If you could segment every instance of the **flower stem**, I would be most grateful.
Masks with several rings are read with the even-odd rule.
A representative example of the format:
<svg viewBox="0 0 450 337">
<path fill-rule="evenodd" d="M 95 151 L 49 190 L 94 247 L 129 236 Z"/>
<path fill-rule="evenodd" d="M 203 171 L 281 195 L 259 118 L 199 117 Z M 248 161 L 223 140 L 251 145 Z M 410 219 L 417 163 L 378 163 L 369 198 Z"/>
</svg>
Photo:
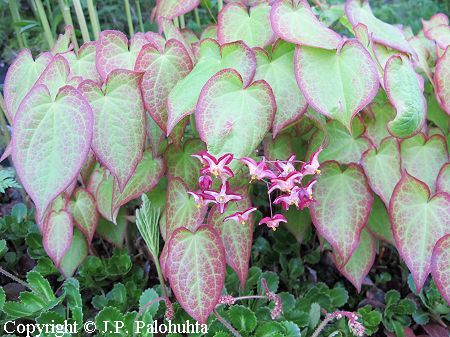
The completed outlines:
<svg viewBox="0 0 450 337">
<path fill-rule="evenodd" d="M 17 277 L 0 267 L 0 274 L 2 274 L 16 282 L 20 284 L 26 288 L 32 291 L 34 290 L 29 284 L 23 281 Z"/>
<path fill-rule="evenodd" d="M 53 35 L 52 35 L 47 16 L 43 5 L 41 0 L 35 0 L 36 5 L 38 14 L 43 28 L 44 30 L 44 36 L 49 46 L 49 48 L 52 48 L 54 43 Z"/>
<path fill-rule="evenodd" d="M 144 26 L 143 22 L 141 9 L 139 0 L 136 0 L 135 3 L 136 8 L 137 12 L 138 20 L 139 24 L 139 28 L 141 32 L 144 32 Z"/>
<path fill-rule="evenodd" d="M 236 337 L 242 337 L 240 333 L 227 321 L 214 309 L 213 311 L 218 320 Z"/>
<path fill-rule="evenodd" d="M 198 10 L 198 8 L 195 8 L 194 12 L 196 24 L 197 24 L 199 29 L 201 29 L 201 25 L 200 18 Z"/>
<path fill-rule="evenodd" d="M 74 5 L 77 18 L 80 28 L 82 35 L 83 40 L 85 43 L 90 41 L 90 37 L 85 18 L 82 7 L 80 1 L 81 0 L 73 0 Z"/>
<path fill-rule="evenodd" d="M 3 98 L 0 92 L 0 124 L 1 128 L 3 131 L 5 139 L 6 145 L 7 146 L 9 145 L 10 141 L 10 136 L 7 125 L 6 118 L 5 119 L 6 114 L 6 110 L 4 104 Z"/>
<path fill-rule="evenodd" d="M 218 12 L 220 12 L 222 10 L 223 6 L 223 0 L 218 0 Z"/>
<path fill-rule="evenodd" d="M 310 337 L 318 337 L 319 335 L 328 323 L 332 321 L 335 318 L 331 315 L 329 315 L 325 317 L 325 318 L 320 324 L 314 332 L 312 336 Z"/>
<path fill-rule="evenodd" d="M 97 11 L 95 6 L 93 2 L 93 0 L 87 0 L 87 1 L 89 16 L 91 23 L 94 38 L 96 41 L 99 37 L 100 32 L 100 28 Z"/>
<path fill-rule="evenodd" d="M 180 28 L 183 29 L 185 28 L 185 20 L 184 15 L 181 15 L 179 18 L 180 24 Z"/>
<path fill-rule="evenodd" d="M 132 20 L 131 11 L 130 7 L 129 0 L 124 0 L 125 8 L 127 19 L 129 31 L 130 39 L 134 34 L 134 29 Z"/>
<path fill-rule="evenodd" d="M 22 35 L 19 28 L 16 24 L 21 21 L 20 15 L 19 12 L 17 0 L 9 0 L 9 6 L 11 14 L 11 16 L 13 20 L 15 33 L 19 44 L 19 47 L 22 49 L 27 47 L 27 43 L 25 38 L 23 34 Z"/>
<path fill-rule="evenodd" d="M 64 21 L 65 25 L 68 25 L 74 27 L 72 18 L 69 6 L 65 0 L 58 0 L 60 9 L 63 16 Z M 79 47 L 76 37 L 76 33 L 72 33 L 71 40 L 74 47 L 75 51 L 78 51 Z"/>
</svg>

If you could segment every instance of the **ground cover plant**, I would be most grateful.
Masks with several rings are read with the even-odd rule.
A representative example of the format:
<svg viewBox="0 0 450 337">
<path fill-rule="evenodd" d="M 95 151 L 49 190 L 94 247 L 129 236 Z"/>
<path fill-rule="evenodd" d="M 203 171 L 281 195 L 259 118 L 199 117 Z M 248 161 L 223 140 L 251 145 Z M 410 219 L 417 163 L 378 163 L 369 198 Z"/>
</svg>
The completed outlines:
<svg viewBox="0 0 450 337">
<path fill-rule="evenodd" d="M 18 198 L 18 181 L 23 188 L 22 199 L 0 223 L 0 273 L 11 282 L 0 289 L 0 319 L 49 323 L 69 319 L 80 326 L 72 335 L 84 335 L 83 322 L 94 319 L 99 336 L 152 335 L 144 328 L 156 321 L 197 322 L 207 325 L 207 336 L 349 336 L 354 335 L 447 336 L 450 319 L 450 171 L 448 151 L 450 102 L 450 29 L 448 16 L 442 12 L 422 20 L 420 32 L 383 22 L 373 14 L 368 0 L 349 0 L 339 5 L 295 0 L 218 2 L 217 17 L 212 13 L 212 4 L 206 5 L 215 23 L 204 28 L 199 35 L 181 26 L 185 15 L 196 11 L 201 1 L 159 0 L 151 15 L 159 32 L 137 32 L 129 36 L 117 30 L 102 30 L 95 41 L 87 41 L 78 48 L 74 28 L 69 24 L 48 51 L 35 56 L 27 49 L 22 50 L 9 68 L 4 84 L 4 110 L 13 134 L 1 160 L 10 157 L 18 179 L 11 170 L 1 172 L 0 191 L 12 191 L 6 198 Z M 102 322 L 123 321 L 120 331 Z"/>
</svg>

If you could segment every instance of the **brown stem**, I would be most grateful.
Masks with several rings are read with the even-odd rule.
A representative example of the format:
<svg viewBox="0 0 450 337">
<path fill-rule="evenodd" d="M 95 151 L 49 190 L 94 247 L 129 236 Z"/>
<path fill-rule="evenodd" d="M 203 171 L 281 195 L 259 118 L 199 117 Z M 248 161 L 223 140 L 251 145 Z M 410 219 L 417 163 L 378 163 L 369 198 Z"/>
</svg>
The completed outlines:
<svg viewBox="0 0 450 337">
<path fill-rule="evenodd" d="M 227 321 L 214 309 L 213 311 L 218 320 L 236 337 L 242 337 L 242 335 Z"/>
<path fill-rule="evenodd" d="M 0 267 L 0 273 L 11 279 L 27 288 L 32 291 L 33 291 L 33 289 L 29 284 L 12 274 Z"/>
</svg>

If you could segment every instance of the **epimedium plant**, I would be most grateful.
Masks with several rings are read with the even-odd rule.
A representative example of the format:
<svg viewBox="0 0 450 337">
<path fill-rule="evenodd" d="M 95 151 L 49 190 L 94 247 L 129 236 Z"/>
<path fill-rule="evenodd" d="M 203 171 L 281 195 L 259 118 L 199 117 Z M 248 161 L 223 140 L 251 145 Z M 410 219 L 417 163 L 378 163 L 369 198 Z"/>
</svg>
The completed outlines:
<svg viewBox="0 0 450 337">
<path fill-rule="evenodd" d="M 373 265 L 379 240 L 395 246 L 411 272 L 417 293 L 421 291 L 430 273 L 445 301 L 450 302 L 449 268 L 450 200 L 448 147 L 450 102 L 450 29 L 447 15 L 439 13 L 424 21 L 422 31 L 416 35 L 380 20 L 373 15 L 368 1 L 348 0 L 338 19 L 346 31 L 335 31 L 315 15 L 325 8 L 312 8 L 305 0 L 231 1 L 219 12 L 216 25 L 207 27 L 200 37 L 175 26 L 171 20 L 196 8 L 200 1 L 159 1 L 154 13 L 160 32 L 136 33 L 128 39 L 121 31 L 102 31 L 97 41 L 85 43 L 77 52 L 72 50 L 70 25 L 50 50 L 34 58 L 27 49 L 21 52 L 8 71 L 4 91 L 7 116 L 13 128 L 12 141 L 5 154 L 11 154 L 18 178 L 35 205 L 35 215 L 45 251 L 64 276 L 70 278 L 87 255 L 93 238 L 97 234 L 120 246 L 124 239 L 124 205 L 150 191 L 136 215 L 136 222 L 156 265 L 162 292 L 151 301 L 164 301 L 169 319 L 173 315 L 170 289 L 185 312 L 203 324 L 221 304 L 231 305 L 243 298 L 224 293 L 227 264 L 236 272 L 243 290 L 248 276 L 255 218 L 255 190 L 267 197 L 259 224 L 274 230 L 282 224 L 300 236 L 304 235 L 295 223 L 295 216 L 305 207 L 322 242 L 330 245 L 337 270 L 360 291 L 363 281 Z M 282 313 L 280 297 L 263 282 L 258 294 L 251 298 L 274 302 L 270 317 L 277 319 Z M 326 317 L 324 323 L 347 316 L 351 332 L 361 336 L 365 330 L 353 312 L 337 312 Z"/>
</svg>

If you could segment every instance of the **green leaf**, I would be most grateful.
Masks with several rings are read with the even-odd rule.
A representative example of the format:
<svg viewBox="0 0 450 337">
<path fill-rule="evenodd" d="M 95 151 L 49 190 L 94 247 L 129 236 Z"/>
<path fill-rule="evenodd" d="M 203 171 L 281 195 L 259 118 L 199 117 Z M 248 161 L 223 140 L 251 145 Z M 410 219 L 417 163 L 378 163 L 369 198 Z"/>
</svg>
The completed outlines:
<svg viewBox="0 0 450 337">
<path fill-rule="evenodd" d="M 285 332 L 285 328 L 281 323 L 272 321 L 274 322 L 265 322 L 258 326 L 255 333 L 255 337 L 277 337 L 282 336 Z"/>
<path fill-rule="evenodd" d="M 440 239 L 436 244 L 433 251 L 431 271 L 434 280 L 439 291 L 443 297 L 447 302 L 450 306 L 450 268 L 449 264 L 450 256 L 450 234 L 447 234 Z"/>
<path fill-rule="evenodd" d="M 69 278 L 63 283 L 63 288 L 67 302 L 67 305 L 71 313 L 71 318 L 80 324 L 83 322 L 83 305 L 79 287 L 79 283 L 77 279 Z"/>
<path fill-rule="evenodd" d="M 392 229 L 395 239 L 397 248 L 401 256 L 412 273 L 418 291 L 419 293 L 430 272 L 431 264 L 432 251 L 437 241 L 447 233 L 450 225 L 450 196 L 442 191 L 432 195 L 427 185 L 405 172 L 395 189 L 390 204 L 389 211 L 392 223 Z"/>
<path fill-rule="evenodd" d="M 21 203 L 18 203 L 14 205 L 11 211 L 11 216 L 13 216 L 14 217 L 16 222 L 19 223 L 20 223 L 26 219 L 27 215 L 27 208 L 25 204 Z"/>
<path fill-rule="evenodd" d="M 2 311 L 4 305 L 6 300 L 6 294 L 3 288 L 4 287 L 0 287 L 0 311 Z"/>
<path fill-rule="evenodd" d="M 150 288 L 143 292 L 139 299 L 139 309 L 142 310 L 147 304 L 148 303 L 156 299 L 159 295 L 154 289 Z M 157 300 L 156 302 L 149 306 L 147 306 L 143 314 L 148 314 L 152 316 L 155 316 L 159 308 L 159 303 Z"/>
<path fill-rule="evenodd" d="M 326 162 L 320 166 L 322 173 L 317 180 L 313 190 L 313 196 L 317 201 L 310 206 L 311 216 L 315 226 L 323 237 L 330 243 L 333 248 L 339 255 L 344 265 L 348 261 L 358 245 L 361 231 L 365 226 L 369 216 L 373 200 L 373 195 L 369 188 L 364 174 L 359 166 L 350 163 L 343 172 L 337 162 Z"/>
<path fill-rule="evenodd" d="M 90 244 L 94 235 L 98 220 L 98 215 L 94 198 L 86 189 L 82 188 L 78 188 L 73 195 L 73 199 L 69 202 L 68 209 L 73 217 L 74 223 L 77 227 L 84 235 Z"/>
<path fill-rule="evenodd" d="M 150 202 L 147 195 L 143 194 L 142 197 L 142 207 L 136 210 L 136 225 L 138 229 L 145 241 L 150 251 L 155 258 L 157 257 L 159 250 L 159 228 L 158 223 L 160 215 L 160 210 L 154 207 Z"/>
<path fill-rule="evenodd" d="M 295 57 L 295 73 L 298 84 L 307 101 L 314 109 L 328 117 L 339 121 L 351 132 L 352 118 L 369 103 L 370 103 L 377 93 L 379 87 L 379 83 L 377 70 L 368 52 L 357 40 L 346 40 L 337 50 L 327 50 L 303 46 L 297 46 Z"/>
<path fill-rule="evenodd" d="M 70 72 L 72 76 L 78 76 L 85 80 L 91 80 L 95 82 L 101 82 L 101 79 L 96 67 L 96 42 L 85 42 L 80 48 L 76 54 L 71 52 L 62 54 L 63 57 L 65 57 L 69 64 L 70 68 Z"/>
<path fill-rule="evenodd" d="M 381 141 L 390 135 L 387 129 L 387 125 L 395 116 L 395 111 L 391 104 L 387 103 L 381 104 L 375 102 L 370 104 L 363 116 L 366 129 L 364 135 L 368 137 L 373 144 L 374 144 L 376 148 L 379 148 Z"/>
<path fill-rule="evenodd" d="M 283 134 L 279 135 L 274 139 L 269 135 L 265 136 L 264 143 L 264 154 L 265 158 L 271 161 L 280 160 L 286 160 L 294 153 L 292 145 L 292 137 L 288 134 Z"/>
<path fill-rule="evenodd" d="M 435 70 L 435 75 L 434 79 L 436 87 L 436 92 L 440 102 L 441 107 L 450 115 L 450 92 L 448 84 L 446 82 L 450 73 L 450 52 L 448 46 L 447 47 L 445 53 L 438 59 Z M 449 27 L 447 25 L 443 27 Z"/>
<path fill-rule="evenodd" d="M 34 271 L 32 271 L 27 273 L 27 281 L 28 283 L 36 294 L 40 296 L 46 301 L 50 302 L 56 299 L 56 298 L 52 289 L 49 284 L 48 280 L 43 277 L 38 273 Z"/>
<path fill-rule="evenodd" d="M 398 138 L 406 138 L 419 132 L 423 125 L 425 120 L 426 106 L 426 100 L 423 94 L 423 85 L 411 62 L 407 58 L 395 55 L 389 58 L 385 66 L 384 87 L 391 103 L 395 108 L 397 113 L 395 119 L 388 123 L 388 129 L 391 134 Z"/>
<path fill-rule="evenodd" d="M 315 328 L 319 322 L 321 313 L 320 310 L 320 305 L 317 303 L 312 303 L 309 313 L 309 327 L 311 330 Z"/>
<path fill-rule="evenodd" d="M 299 328 L 295 323 L 287 321 L 280 322 L 284 327 L 286 329 L 285 336 L 288 337 L 301 337 L 301 333 Z"/>
<path fill-rule="evenodd" d="M 276 108 L 274 97 L 270 86 L 264 81 L 257 81 L 246 87 L 241 76 L 237 71 L 230 69 L 224 69 L 212 77 L 202 89 L 196 110 L 196 123 L 201 139 L 206 142 L 209 151 L 216 156 L 231 153 L 238 158 L 250 156 L 263 139 L 265 135 L 270 129 Z M 237 161 L 230 164 L 232 169 L 236 169 Z"/>
<path fill-rule="evenodd" d="M 74 229 L 72 243 L 69 250 L 64 256 L 60 264 L 59 268 L 61 272 L 66 278 L 72 276 L 87 256 L 88 254 L 88 243 L 83 235 L 78 229 Z"/>
<path fill-rule="evenodd" d="M 125 318 L 123 314 L 117 309 L 113 307 L 106 307 L 98 313 L 96 317 L 95 316 L 95 321 L 96 325 L 103 336 L 112 337 L 120 337 L 128 335 L 124 334 L 122 329 L 116 329 L 120 322 L 125 323 Z"/>
<path fill-rule="evenodd" d="M 65 255 L 69 251 L 73 241 L 73 218 L 67 211 L 63 210 L 58 212 L 52 211 L 49 215 L 44 226 L 42 244 L 48 256 L 52 259 L 56 267 L 59 267 Z"/>
<path fill-rule="evenodd" d="M 118 213 L 116 221 L 117 225 L 113 223 L 102 218 L 99 221 L 96 231 L 96 233 L 107 241 L 118 247 L 122 247 L 124 242 L 127 228 L 126 209 L 121 209 Z"/>
<path fill-rule="evenodd" d="M 240 332 L 246 335 L 250 333 L 256 328 L 257 324 L 257 320 L 255 314 L 251 310 L 244 306 L 240 305 L 234 305 L 227 311 L 227 315 L 228 315 L 233 326 Z"/>
<path fill-rule="evenodd" d="M 349 298 L 349 297 L 348 293 L 346 289 L 342 287 L 336 287 L 332 289 L 330 289 L 329 294 L 331 300 L 331 304 L 336 308 L 340 308 L 346 304 Z"/>
<path fill-rule="evenodd" d="M 306 236 L 310 230 L 312 223 L 309 210 L 298 210 L 294 207 L 290 207 L 288 211 L 284 211 L 283 214 L 287 219 L 287 223 L 283 224 L 288 230 L 296 238 L 297 242 L 301 244 Z"/>
<path fill-rule="evenodd" d="M 366 331 L 365 331 L 368 336 L 370 336 L 375 333 L 378 329 L 381 322 L 382 317 L 380 312 L 376 310 L 372 310 L 372 308 L 369 304 L 357 310 L 357 312 L 360 316 L 363 324 Z"/>
<path fill-rule="evenodd" d="M 256 67 L 256 63 L 253 52 L 242 42 L 236 42 L 220 46 L 215 40 L 207 39 L 201 42 L 199 46 L 199 56 L 196 64 L 192 71 L 185 78 L 178 82 L 169 95 L 167 102 L 168 118 L 167 133 L 170 134 L 179 121 L 193 112 L 201 91 L 203 87 L 210 78 L 219 71 L 226 68 L 231 68 L 235 69 L 242 75 L 244 84 L 247 85 L 251 82 Z"/>
<path fill-rule="evenodd" d="M 48 312 L 44 312 L 39 315 L 36 319 L 36 323 L 44 325 L 44 324 L 48 324 L 48 326 L 54 326 L 59 325 L 63 327 L 66 320 L 64 316 L 62 314 L 52 311 Z M 45 333 L 45 329 L 44 327 L 44 332 L 39 335 L 41 337 L 52 337 L 56 335 L 55 333 Z M 69 337 L 72 335 L 68 333 L 58 332 L 57 335 L 63 337 Z M 72 325 L 67 329 L 70 331 L 69 329 L 73 329 L 73 325 Z M 54 332 L 58 331 L 56 327 Z M 51 328 L 48 330 L 51 331 Z M 64 331 L 64 329 L 61 330 Z M 69 324 L 71 323 L 70 321 Z"/>
<path fill-rule="evenodd" d="M 218 15 L 218 42 L 222 44 L 241 40 L 250 47 L 259 47 L 263 48 L 272 43 L 275 38 L 275 34 L 272 30 L 270 19 L 271 6 L 266 3 L 262 2 L 249 8 L 239 3 L 232 3 L 225 6 Z"/>
<path fill-rule="evenodd" d="M 386 207 L 378 196 L 374 196 L 374 200 L 369 218 L 367 224 L 367 228 L 372 234 L 378 238 L 395 246 L 395 241 L 392 233 L 390 220 L 388 212 Z"/>
<path fill-rule="evenodd" d="M 442 166 L 449 160 L 447 146 L 445 138 L 439 135 L 435 135 L 428 138 L 422 133 L 401 142 L 401 150 L 402 166 L 408 173 L 427 184 L 432 193 L 436 190 L 436 180 Z"/>
</svg>

